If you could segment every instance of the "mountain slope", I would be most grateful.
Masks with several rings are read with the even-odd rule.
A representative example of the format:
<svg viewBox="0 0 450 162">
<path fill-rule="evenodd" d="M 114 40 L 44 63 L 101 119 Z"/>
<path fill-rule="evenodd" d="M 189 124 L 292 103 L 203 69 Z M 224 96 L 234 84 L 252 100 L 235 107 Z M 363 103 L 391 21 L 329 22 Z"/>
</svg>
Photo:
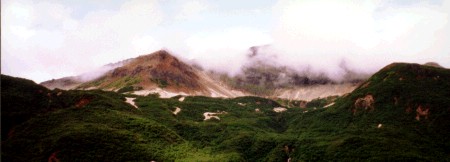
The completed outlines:
<svg viewBox="0 0 450 162">
<path fill-rule="evenodd" d="M 88 88 L 92 83 L 98 88 L 112 88 L 116 89 L 124 86 L 128 86 L 132 85 L 141 86 L 144 88 L 150 88 L 161 87 L 173 89 L 177 87 L 187 90 L 189 89 L 194 90 L 202 90 L 198 82 L 199 77 L 198 77 L 193 68 L 181 62 L 177 59 L 169 54 L 165 51 L 161 50 L 149 55 L 139 56 L 121 67 L 116 68 L 107 73 L 101 78 L 82 85 L 81 88 Z"/>
<path fill-rule="evenodd" d="M 82 84 L 77 88 L 82 89 L 89 89 L 96 88 L 108 90 L 135 91 L 141 91 L 136 94 L 147 94 L 156 92 L 168 97 L 174 96 L 178 94 L 187 95 L 198 95 L 222 97 L 232 97 L 244 95 L 243 93 L 232 90 L 223 85 L 220 85 L 220 82 L 214 81 L 202 72 L 181 61 L 164 50 L 160 50 L 151 54 L 137 57 L 120 67 L 114 69 L 108 72 L 103 76 L 97 79 Z"/>
</svg>

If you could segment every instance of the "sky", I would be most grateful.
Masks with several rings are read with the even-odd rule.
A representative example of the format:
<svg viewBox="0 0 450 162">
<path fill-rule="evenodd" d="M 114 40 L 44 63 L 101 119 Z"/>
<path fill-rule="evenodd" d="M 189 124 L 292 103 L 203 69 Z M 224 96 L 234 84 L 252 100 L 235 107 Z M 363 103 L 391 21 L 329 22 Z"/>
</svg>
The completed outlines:
<svg viewBox="0 0 450 162">
<path fill-rule="evenodd" d="M 450 68 L 450 0 L 388 0 L 358 1 L 343 0 L 337 1 L 319 0 L 156 0 L 31 0 L 1 0 L 1 73 L 33 80 L 37 82 L 85 73 L 101 67 L 106 64 L 151 53 L 160 49 L 167 49 L 182 60 L 201 65 L 206 69 L 236 74 L 249 62 L 248 56 L 250 46 L 271 45 L 262 49 L 258 59 L 271 64 L 287 66 L 299 71 L 306 69 L 325 74 L 338 80 L 345 68 L 366 73 L 372 73 L 393 62 L 410 62 L 417 63 L 436 62 L 445 67 Z"/>
</svg>

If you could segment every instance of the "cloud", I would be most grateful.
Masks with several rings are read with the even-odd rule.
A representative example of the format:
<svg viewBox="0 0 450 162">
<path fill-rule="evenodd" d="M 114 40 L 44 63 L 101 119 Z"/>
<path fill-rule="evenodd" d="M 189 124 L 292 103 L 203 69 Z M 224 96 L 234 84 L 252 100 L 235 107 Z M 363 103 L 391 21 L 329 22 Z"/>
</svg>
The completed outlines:
<svg viewBox="0 0 450 162">
<path fill-rule="evenodd" d="M 191 19 L 197 17 L 198 15 L 199 14 L 210 9 L 211 8 L 209 4 L 206 2 L 204 1 L 194 0 L 192 1 L 184 1 L 184 4 L 182 4 L 181 10 L 175 17 L 175 19 L 182 20 Z"/>
<path fill-rule="evenodd" d="M 448 4 L 438 6 L 424 2 L 416 3 L 406 6 L 391 7 L 392 5 L 374 1 L 332 1 L 317 0 L 313 1 L 281 1 L 275 6 L 275 10 L 279 16 L 277 27 L 273 30 L 274 47 L 280 53 L 277 61 L 281 62 L 301 70 L 307 66 L 318 72 L 324 72 L 334 79 L 341 80 L 343 69 L 339 66 L 343 60 L 351 70 L 372 73 L 389 63 L 402 61 L 423 63 L 429 61 L 436 61 L 448 67 L 450 62 L 438 59 L 450 55 L 449 48 L 441 45 L 450 43 L 447 37 L 437 33 L 449 33 L 448 15 Z"/>
<path fill-rule="evenodd" d="M 249 47 L 256 45 L 262 45 L 271 43 L 270 35 L 262 31 L 251 28 L 236 27 L 222 31 L 216 31 L 196 34 L 186 39 L 186 43 L 188 50 L 187 59 L 196 62 L 206 69 L 222 72 L 227 72 L 233 75 L 240 72 L 241 68 L 246 62 Z"/>
<path fill-rule="evenodd" d="M 157 43 L 147 31 L 153 28 L 162 22 L 163 14 L 160 9 L 157 1 L 143 1 L 133 0 L 122 3 L 117 10 L 92 10 L 80 19 L 75 19 L 70 6 L 52 1 L 2 1 L 2 73 L 34 79 L 38 82 L 53 78 L 75 75 L 89 71 L 105 64 L 136 56 L 144 53 L 149 53 L 160 48 Z"/>
</svg>

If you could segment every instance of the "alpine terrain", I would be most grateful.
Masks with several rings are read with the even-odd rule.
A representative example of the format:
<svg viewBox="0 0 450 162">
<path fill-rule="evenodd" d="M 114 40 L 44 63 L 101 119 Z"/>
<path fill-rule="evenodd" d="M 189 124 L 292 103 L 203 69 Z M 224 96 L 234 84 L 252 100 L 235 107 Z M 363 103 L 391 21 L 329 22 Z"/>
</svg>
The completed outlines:
<svg viewBox="0 0 450 162">
<path fill-rule="evenodd" d="M 100 89 L 119 92 L 120 93 L 127 92 L 139 95 L 146 95 L 150 93 L 159 93 L 163 98 L 172 97 L 178 95 L 197 95 L 213 97 L 232 97 L 252 95 L 293 100 L 304 100 L 308 101 L 320 97 L 325 97 L 337 95 L 342 95 L 348 93 L 358 86 L 363 80 L 369 78 L 366 75 L 358 74 L 348 71 L 346 75 L 347 80 L 337 82 L 330 79 L 322 74 L 311 74 L 307 72 L 298 72 L 287 67 L 270 65 L 262 62 L 258 59 L 258 53 L 254 50 L 259 47 L 251 47 L 249 57 L 250 63 L 244 67 L 241 74 L 234 76 L 229 76 L 228 74 L 204 70 L 201 67 L 190 65 L 171 55 L 168 51 L 164 50 L 157 51 L 153 53 L 122 61 L 118 63 L 106 65 L 110 70 L 103 73 L 99 73 L 97 77 L 93 78 L 88 78 L 83 75 L 50 80 L 40 83 L 46 87 L 52 89 L 56 88 L 61 89 Z"/>
<path fill-rule="evenodd" d="M 85 82 L 68 78 L 41 83 L 48 87 L 55 85 L 78 88 L 66 90 L 58 88 L 51 90 L 30 80 L 5 75 L 1 76 L 2 161 L 337 161 L 450 161 L 450 70 L 440 67 L 406 63 L 394 63 L 385 67 L 367 79 L 363 80 L 355 89 L 345 95 L 324 97 L 308 100 L 301 100 L 253 96 L 248 92 L 242 92 L 245 88 L 232 87 L 215 79 L 207 73 L 186 64 L 164 51 L 158 52 L 133 59 L 93 80 Z"/>
</svg>

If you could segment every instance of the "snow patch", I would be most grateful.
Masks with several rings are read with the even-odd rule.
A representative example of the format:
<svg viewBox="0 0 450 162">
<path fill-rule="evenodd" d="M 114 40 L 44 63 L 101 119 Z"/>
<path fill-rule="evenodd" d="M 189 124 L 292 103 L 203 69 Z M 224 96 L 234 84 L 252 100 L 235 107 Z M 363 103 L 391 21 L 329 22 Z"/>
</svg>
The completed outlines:
<svg viewBox="0 0 450 162">
<path fill-rule="evenodd" d="M 134 99 L 135 99 L 137 98 L 132 98 L 126 97 L 126 102 L 133 106 L 137 109 L 139 108 L 135 105 Z"/>
<path fill-rule="evenodd" d="M 215 118 L 219 120 L 221 119 L 217 116 L 215 115 L 223 114 L 227 114 L 227 112 L 223 111 L 221 112 L 214 113 L 212 112 L 207 112 L 203 113 L 203 114 L 205 118 L 204 120 L 208 120 L 212 118 Z"/>
<path fill-rule="evenodd" d="M 288 109 L 281 107 L 275 107 L 277 108 L 273 108 L 273 112 L 274 111 L 278 113 L 286 111 Z"/>
<path fill-rule="evenodd" d="M 183 97 L 179 98 L 178 100 L 181 102 L 183 102 L 185 99 L 184 95 Z"/>
<path fill-rule="evenodd" d="M 246 104 L 242 103 L 238 103 L 238 105 L 242 106 L 246 106 Z"/>
<path fill-rule="evenodd" d="M 177 107 L 176 106 L 176 110 L 172 113 L 175 115 L 177 115 L 181 110 L 181 108 Z"/>
<path fill-rule="evenodd" d="M 326 108 L 331 106 L 335 104 L 334 102 L 333 102 L 329 104 L 324 106 L 323 108 Z"/>
</svg>

